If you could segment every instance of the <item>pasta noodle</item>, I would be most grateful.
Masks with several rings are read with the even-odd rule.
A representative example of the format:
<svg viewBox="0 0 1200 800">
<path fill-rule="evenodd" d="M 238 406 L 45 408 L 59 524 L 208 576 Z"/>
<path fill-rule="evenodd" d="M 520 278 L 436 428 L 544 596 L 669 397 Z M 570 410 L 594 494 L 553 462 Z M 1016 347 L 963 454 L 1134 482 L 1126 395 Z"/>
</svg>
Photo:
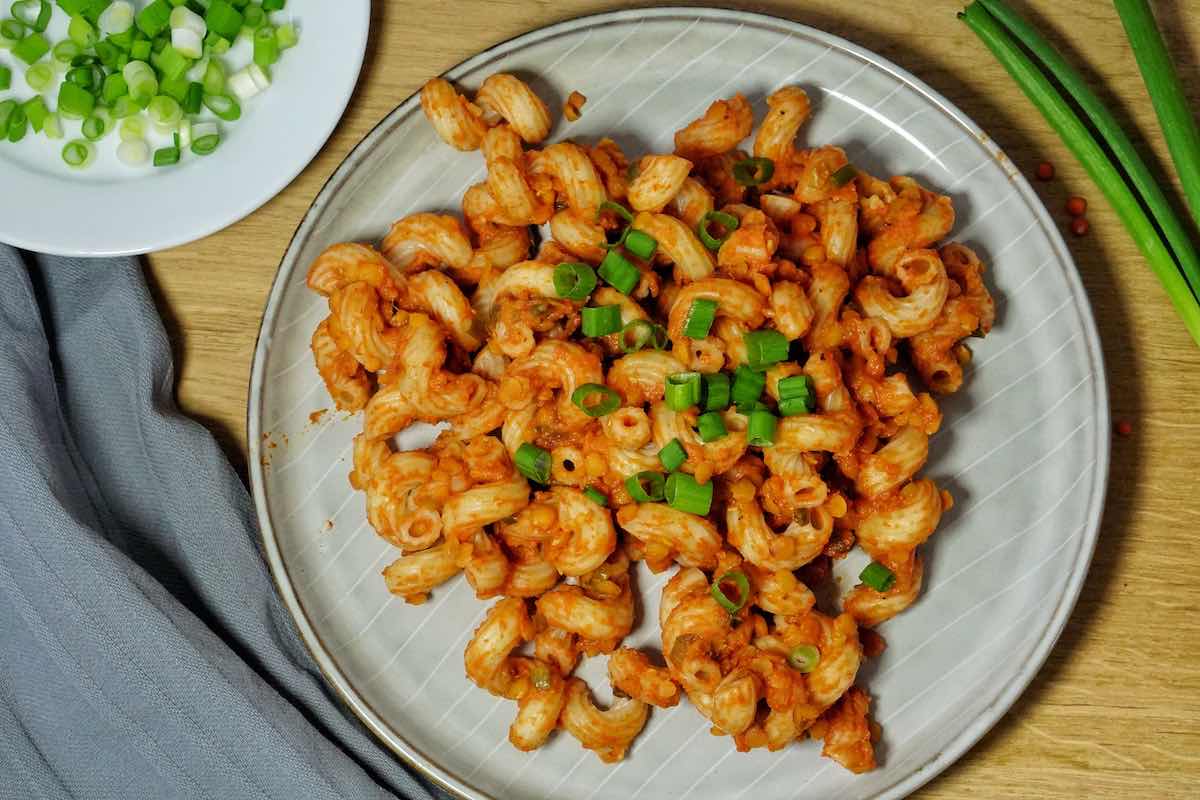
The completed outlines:
<svg viewBox="0 0 1200 800">
<path fill-rule="evenodd" d="M 823 754 L 855 773 L 874 768 L 877 733 L 859 671 L 865 657 L 859 630 L 883 624 L 919 600 L 924 563 L 921 551 L 952 500 L 921 472 L 942 419 L 935 397 L 959 390 L 970 355 L 964 339 L 988 334 L 995 317 L 979 257 L 962 243 L 944 242 L 956 219 L 950 199 L 905 176 L 880 179 L 853 167 L 849 154 L 835 145 L 797 146 L 812 107 L 803 89 L 786 85 L 770 95 L 750 153 L 739 150 L 755 128 L 751 104 L 741 95 L 714 101 L 702 116 L 674 134 L 674 151 L 630 159 L 614 141 L 545 143 L 553 123 L 547 105 L 517 76 L 497 73 L 470 98 L 441 78 L 424 85 L 420 104 L 439 138 L 461 151 L 481 150 L 487 178 L 465 190 L 460 218 L 421 211 L 394 222 L 379 244 L 334 243 L 311 264 L 306 283 L 329 304 L 310 341 L 316 369 L 338 409 L 363 413 L 349 481 L 364 494 L 368 522 L 400 555 L 383 572 L 387 590 L 416 605 L 461 572 L 479 599 L 492 603 L 463 653 L 466 673 L 478 687 L 517 704 L 508 739 L 521 752 L 542 747 L 560 728 L 608 763 L 625 758 L 654 708 L 672 708 L 684 698 L 740 751 L 821 738 Z M 662 658 L 622 645 L 639 618 L 634 578 L 640 561 L 652 572 L 673 571 L 663 587 L 658 618 Z M 832 563 L 859 549 L 873 561 L 835 609 L 825 605 Z M 582 658 L 605 656 L 615 702 L 602 709 L 575 671 Z M 448 423 L 431 448 L 397 452 L 390 438 L 415 421 Z M 536 254 L 532 226 L 544 226 Z"/>
</svg>

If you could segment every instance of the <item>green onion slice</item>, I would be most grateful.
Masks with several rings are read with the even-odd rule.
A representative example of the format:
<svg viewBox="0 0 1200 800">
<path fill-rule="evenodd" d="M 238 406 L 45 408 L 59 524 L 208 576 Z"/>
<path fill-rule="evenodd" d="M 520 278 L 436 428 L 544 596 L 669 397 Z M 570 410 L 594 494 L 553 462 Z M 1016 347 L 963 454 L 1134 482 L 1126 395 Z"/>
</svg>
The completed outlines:
<svg viewBox="0 0 1200 800">
<path fill-rule="evenodd" d="M 597 307 L 586 307 L 581 310 L 582 330 L 584 335 L 590 337 L 599 337 L 618 332 L 621 328 L 621 319 L 620 308 L 617 304 Z"/>
<path fill-rule="evenodd" d="M 216 123 L 208 122 L 199 122 L 192 125 L 191 136 L 191 149 L 194 154 L 204 156 L 211 154 L 219 146 L 221 139 L 220 133 Z"/>
<path fill-rule="evenodd" d="M 702 381 L 701 374 L 697 372 L 685 372 L 668 375 L 665 384 L 665 402 L 668 408 L 675 411 L 684 411 L 700 402 L 702 390 Z"/>
<path fill-rule="evenodd" d="M 743 339 L 747 352 L 747 358 L 750 368 L 758 370 L 765 369 L 788 358 L 789 350 L 789 341 L 783 334 L 773 330 L 758 330 L 745 333 Z"/>
<path fill-rule="evenodd" d="M 687 459 L 687 454 L 686 450 L 678 438 L 674 438 L 665 446 L 659 451 L 658 456 L 660 462 L 668 472 L 675 472 Z"/>
<path fill-rule="evenodd" d="M 13 55 L 23 61 L 28 65 L 32 65 L 50 51 L 51 47 L 50 43 L 42 33 L 30 33 L 12 48 Z"/>
<path fill-rule="evenodd" d="M 82 54 L 82 48 L 76 43 L 68 38 L 55 44 L 52 50 L 52 55 L 55 61 L 61 64 L 70 64 L 72 60 Z"/>
<path fill-rule="evenodd" d="M 551 457 L 549 452 L 531 443 L 526 442 L 519 447 L 514 456 L 514 463 L 519 472 L 528 479 L 541 484 L 548 484 L 550 476 Z"/>
<path fill-rule="evenodd" d="M 666 328 L 659 324 L 654 324 L 653 329 L 653 336 L 652 343 L 655 350 L 666 350 L 670 342 L 669 341 L 669 334 Z"/>
<path fill-rule="evenodd" d="M 719 250 L 730 234 L 739 227 L 740 221 L 736 216 L 720 211 L 709 211 L 702 218 L 697 226 L 698 237 L 707 249 L 714 251 Z M 725 235 L 721 237 L 714 236 L 710 229 L 710 225 L 715 222 L 725 230 Z"/>
<path fill-rule="evenodd" d="M 708 443 L 722 438 L 728 434 L 723 418 L 720 413 L 713 411 L 709 411 L 699 416 L 697 420 L 697 429 L 700 437 L 703 442 Z"/>
<path fill-rule="evenodd" d="M 731 395 L 733 403 L 737 406 L 740 412 L 745 413 L 757 402 L 765 387 L 765 375 L 745 365 L 740 365 L 735 370 Z"/>
<path fill-rule="evenodd" d="M 734 570 L 726 573 L 712 583 L 710 591 L 713 598 L 727 611 L 731 614 L 735 614 L 743 608 L 749 600 L 750 592 L 750 586 L 748 578 L 743 572 Z M 728 597 L 728 593 L 731 589 L 736 590 L 736 599 Z"/>
<path fill-rule="evenodd" d="M 628 295 L 632 293 L 637 286 L 641 278 L 641 274 L 638 268 L 616 250 L 610 250 L 604 257 L 599 268 L 599 274 L 605 281 L 624 294 Z"/>
<path fill-rule="evenodd" d="M 599 221 L 603 212 L 607 211 L 615 214 L 628 223 L 632 224 L 634 220 L 634 216 L 631 211 L 619 203 L 605 200 L 599 205 L 595 220 Z"/>
<path fill-rule="evenodd" d="M 95 151 L 93 145 L 89 142 L 81 140 L 72 140 L 65 145 L 62 151 L 62 158 L 65 163 L 74 168 L 83 168 L 89 165 L 93 159 Z"/>
<path fill-rule="evenodd" d="M 876 591 L 883 593 L 891 589 L 895 582 L 895 575 L 890 569 L 876 561 L 872 561 L 862 571 L 859 576 L 860 581 Z"/>
<path fill-rule="evenodd" d="M 645 232 L 630 228 L 625 237 L 624 246 L 626 250 L 641 259 L 648 260 L 652 258 L 658 246 L 658 241 Z"/>
<path fill-rule="evenodd" d="M 241 109 L 239 105 L 233 98 L 228 95 L 219 95 L 205 94 L 203 102 L 206 107 L 219 118 L 225 121 L 235 121 L 241 117 Z"/>
<path fill-rule="evenodd" d="M 582 263 L 563 263 L 556 266 L 553 275 L 553 280 L 556 292 L 561 297 L 572 300 L 581 301 L 587 298 L 595 288 L 597 284 L 596 273 L 590 265 Z"/>
<path fill-rule="evenodd" d="M 802 673 L 810 673 L 820 662 L 821 655 L 819 650 L 816 646 L 806 644 L 795 647 L 788 655 L 788 662 L 793 668 Z"/>
<path fill-rule="evenodd" d="M 784 416 L 791 416 L 813 412 L 815 408 L 816 398 L 811 378 L 806 375 L 789 376 L 780 380 L 777 385 L 779 412 Z"/>
<path fill-rule="evenodd" d="M 588 486 L 583 490 L 583 494 L 598 505 L 603 506 L 608 506 L 608 499 L 606 495 L 599 490 L 592 486 Z"/>
<path fill-rule="evenodd" d="M 735 181 L 742 186 L 757 186 L 770 180 L 774 173 L 774 164 L 771 159 L 760 157 L 753 157 L 735 163 L 733 167 L 733 176 Z"/>
<path fill-rule="evenodd" d="M 664 476 L 660 473 L 652 471 L 643 471 L 635 474 L 625 480 L 625 485 L 631 497 L 638 503 L 661 501 L 664 497 L 665 483 Z"/>
<path fill-rule="evenodd" d="M 571 394 L 571 401 L 586 414 L 591 417 L 599 417 L 607 415 L 618 409 L 621 403 L 619 394 L 603 384 L 589 383 L 581 385 Z"/>
<path fill-rule="evenodd" d="M 17 105 L 9 115 L 7 133 L 7 137 L 10 142 L 17 142 L 22 140 L 26 136 L 28 129 L 28 118 L 27 113 L 23 105 Z"/>
<path fill-rule="evenodd" d="M 729 407 L 731 398 L 730 379 L 726 373 L 720 372 L 704 375 L 704 410 L 709 411 L 720 411 Z"/>
<path fill-rule="evenodd" d="M 153 163 L 155 167 L 170 166 L 178 163 L 181 156 L 180 148 L 172 146 L 161 148 L 155 151 L 153 157 Z"/>
<path fill-rule="evenodd" d="M 0 91 L 8 90 L 11 86 L 11 69 L 3 65 L 0 65 Z"/>
<path fill-rule="evenodd" d="M 714 322 L 719 303 L 715 300 L 700 298 L 693 301 L 692 305 L 688 312 L 683 331 L 684 335 L 690 338 L 699 339 L 707 337 Z"/>
<path fill-rule="evenodd" d="M 754 410 L 749 414 L 748 433 L 748 442 L 751 446 L 768 447 L 773 445 L 776 428 L 778 420 L 769 410 Z"/>
<path fill-rule="evenodd" d="M 846 164 L 837 170 L 831 175 L 830 179 L 834 186 L 839 187 L 843 187 L 852 181 L 857 177 L 858 172 L 854 166 L 850 164 Z"/>
<path fill-rule="evenodd" d="M 32 90 L 40 92 L 44 90 L 50 85 L 54 78 L 54 71 L 50 64 L 44 62 L 40 62 L 31 66 L 26 70 L 25 77 L 27 83 Z"/>
<path fill-rule="evenodd" d="M 627 322 L 618 337 L 618 344 L 622 352 L 629 353 L 636 352 L 652 345 L 655 334 L 655 325 L 647 320 L 641 319 L 635 319 Z"/>
</svg>

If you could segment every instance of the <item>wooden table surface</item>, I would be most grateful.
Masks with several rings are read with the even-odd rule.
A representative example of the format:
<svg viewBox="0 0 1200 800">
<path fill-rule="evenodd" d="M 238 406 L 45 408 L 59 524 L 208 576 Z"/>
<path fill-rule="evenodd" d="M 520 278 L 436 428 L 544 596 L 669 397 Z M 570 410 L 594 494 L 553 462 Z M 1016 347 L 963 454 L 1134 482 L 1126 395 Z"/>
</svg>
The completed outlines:
<svg viewBox="0 0 1200 800">
<path fill-rule="evenodd" d="M 922 797 L 1167 798 L 1200 796 L 1200 611 L 1193 585 L 1200 580 L 1200 418 L 1194 393 L 1200 394 L 1200 351 L 1190 342 L 1161 289 L 1109 206 L 1057 137 L 955 14 L 962 4 L 943 0 L 815 0 L 733 4 L 786 17 L 832 32 L 882 54 L 924 79 L 975 119 L 1028 174 L 1041 159 L 1055 163 L 1059 177 L 1052 184 L 1034 184 L 1057 220 L 1068 195 L 1079 193 L 1090 201 L 1091 234 L 1069 240 L 1099 322 L 1115 418 L 1132 421 L 1133 435 L 1114 437 L 1107 507 L 1096 556 L 1077 608 L 1044 669 L 1007 716 L 962 760 L 917 794 Z M 176 349 L 179 405 L 210 428 L 244 475 L 248 375 L 261 313 L 275 270 L 299 221 L 331 172 L 374 125 L 427 79 L 494 43 L 534 28 L 579 15 L 620 7 L 618 3 L 591 0 L 459 0 L 419 3 L 375 2 L 371 41 L 357 91 L 339 128 L 313 163 L 279 196 L 248 218 L 205 240 L 150 256 L 148 275 Z M 1094 85 L 1161 165 L 1170 163 L 1150 102 L 1113 7 L 1101 0 L 1043 0 L 1018 4 L 1092 77 Z M 1189 66 L 1182 73 L 1195 109 L 1200 107 L 1200 12 L 1198 0 L 1155 3 L 1176 63 Z"/>
</svg>

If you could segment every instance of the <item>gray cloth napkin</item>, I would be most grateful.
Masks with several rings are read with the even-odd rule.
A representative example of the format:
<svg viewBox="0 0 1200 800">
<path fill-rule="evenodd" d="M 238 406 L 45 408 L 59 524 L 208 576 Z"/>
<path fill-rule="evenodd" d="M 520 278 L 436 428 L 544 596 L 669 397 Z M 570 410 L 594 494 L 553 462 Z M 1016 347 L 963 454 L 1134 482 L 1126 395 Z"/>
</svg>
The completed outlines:
<svg viewBox="0 0 1200 800">
<path fill-rule="evenodd" d="M 0 798 L 287 798 L 438 798 L 447 796 L 416 777 L 378 744 L 328 690 L 274 591 L 258 549 L 253 502 L 207 431 L 174 408 L 171 350 L 135 259 L 89 260 L 29 256 L 0 244 Z"/>
</svg>

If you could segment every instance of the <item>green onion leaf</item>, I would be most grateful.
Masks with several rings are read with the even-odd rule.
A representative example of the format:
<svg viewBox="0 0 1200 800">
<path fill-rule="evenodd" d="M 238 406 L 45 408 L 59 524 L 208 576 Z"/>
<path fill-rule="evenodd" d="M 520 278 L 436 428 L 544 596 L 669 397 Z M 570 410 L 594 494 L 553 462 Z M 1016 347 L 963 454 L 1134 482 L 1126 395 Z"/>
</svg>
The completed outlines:
<svg viewBox="0 0 1200 800">
<path fill-rule="evenodd" d="M 735 614 L 743 608 L 749 600 L 750 592 L 750 586 L 748 578 L 742 571 L 730 571 L 713 582 L 710 589 L 712 597 L 730 614 Z M 728 597 L 730 590 L 736 590 L 735 598 Z"/>
<path fill-rule="evenodd" d="M 641 319 L 634 319 L 625 324 L 618 337 L 617 342 L 622 352 L 627 353 L 637 352 L 651 345 L 655 334 L 655 325 L 647 320 Z"/>
<path fill-rule="evenodd" d="M 773 446 L 776 429 L 778 422 L 777 416 L 766 410 L 753 410 L 749 415 L 747 442 L 752 446 L 765 447 Z"/>
<path fill-rule="evenodd" d="M 53 68 L 49 63 L 39 62 L 29 67 L 26 71 L 25 76 L 26 82 L 32 90 L 40 92 L 49 87 L 54 78 L 54 72 Z"/>
<path fill-rule="evenodd" d="M 789 663 L 793 668 L 802 673 L 809 673 L 820 663 L 821 655 L 819 649 L 815 646 L 806 644 L 797 646 L 789 653 L 788 658 Z"/>
<path fill-rule="evenodd" d="M 15 143 L 20 141 L 26 136 L 28 128 L 28 118 L 25 109 L 23 105 L 17 105 L 8 116 L 7 137 L 9 141 Z"/>
<path fill-rule="evenodd" d="M 811 378 L 806 375 L 798 375 L 780 379 L 777 385 L 778 403 L 779 411 L 782 416 L 791 416 L 809 413 L 815 409 L 816 403 L 816 397 Z"/>
<path fill-rule="evenodd" d="M 761 395 L 765 386 L 766 379 L 764 374 L 745 365 L 739 365 L 734 372 L 732 392 L 732 398 L 733 402 L 741 413 L 748 414 Z"/>
<path fill-rule="evenodd" d="M 572 392 L 571 401 L 586 414 L 591 417 L 599 417 L 607 415 L 617 410 L 621 404 L 621 399 L 617 392 L 602 384 L 588 383 L 580 386 Z"/>
<path fill-rule="evenodd" d="M 582 263 L 563 263 L 556 266 L 553 275 L 553 280 L 556 292 L 562 298 L 578 301 L 585 300 L 595 288 L 597 284 L 596 273 L 590 265 Z"/>
<path fill-rule="evenodd" d="M 208 122 L 199 122 L 192 125 L 191 136 L 191 149 L 194 154 L 201 156 L 209 155 L 216 150 L 222 140 L 216 123 Z"/>
<path fill-rule="evenodd" d="M 697 420 L 697 431 L 702 441 L 708 443 L 722 438 L 728 434 L 723 418 L 719 412 L 709 411 L 699 416 Z"/>
<path fill-rule="evenodd" d="M 154 0 L 136 14 L 136 25 L 148 37 L 152 39 L 168 28 L 172 8 L 166 0 Z"/>
<path fill-rule="evenodd" d="M 531 443 L 526 442 L 519 447 L 514 456 L 514 463 L 518 471 L 528 479 L 543 485 L 548 484 L 550 477 L 551 457 L 549 452 Z"/>
<path fill-rule="evenodd" d="M 23 104 L 23 109 L 31 127 L 38 133 L 42 132 L 46 120 L 50 114 L 43 98 L 39 95 L 27 101 Z"/>
<path fill-rule="evenodd" d="M 625 486 L 631 497 L 638 503 L 661 501 L 664 497 L 665 483 L 664 477 L 661 473 L 650 471 L 643 471 L 635 474 L 625 480 Z"/>
<path fill-rule="evenodd" d="M 634 265 L 618 252 L 611 249 L 604 257 L 598 270 L 600 277 L 619 291 L 627 295 L 631 294 L 637 286 L 641 278 L 641 273 Z"/>
<path fill-rule="evenodd" d="M 161 148 L 155 151 L 153 157 L 153 163 L 155 167 L 170 166 L 178 163 L 181 155 L 180 149 L 174 146 Z"/>
<path fill-rule="evenodd" d="M 198 114 L 203 106 L 203 98 L 204 92 L 203 85 L 198 82 L 189 82 L 187 90 L 182 103 L 182 108 L 185 114 L 194 115 Z"/>
<path fill-rule="evenodd" d="M 44 35 L 40 33 L 31 33 L 15 45 L 12 49 L 13 55 L 30 65 L 36 62 L 50 51 L 51 45 Z"/>
<path fill-rule="evenodd" d="M 235 121 L 241 117 L 241 109 L 237 102 L 229 96 L 224 94 L 216 95 L 206 93 L 204 96 L 204 105 L 219 118 L 225 121 Z"/>
<path fill-rule="evenodd" d="M 0 65 L 0 91 L 8 90 L 11 85 L 11 69 L 3 65 Z"/>
<path fill-rule="evenodd" d="M 686 450 L 678 438 L 674 438 L 665 446 L 659 451 L 658 456 L 660 462 L 668 472 L 674 472 L 687 461 L 687 454 Z"/>
<path fill-rule="evenodd" d="M 730 378 L 726 373 L 719 372 L 703 375 L 704 389 L 704 410 L 709 411 L 719 411 L 727 409 L 730 405 L 731 393 Z"/>
<path fill-rule="evenodd" d="M 265 69 L 277 62 L 279 58 L 279 46 L 276 36 L 276 30 L 272 27 L 267 25 L 260 28 L 255 32 L 253 48 L 253 59 L 256 64 Z"/>
<path fill-rule="evenodd" d="M 104 80 L 101 95 L 103 102 L 111 106 L 119 98 L 128 95 L 128 85 L 121 73 L 117 72 L 111 72 Z"/>
<path fill-rule="evenodd" d="M 262 10 L 269 13 L 271 12 L 281 10 L 285 7 L 286 0 L 262 0 Z"/>
<path fill-rule="evenodd" d="M 648 260 L 652 258 L 658 246 L 658 241 L 645 232 L 630 228 L 624 240 L 624 246 L 626 250 L 641 259 Z"/>
<path fill-rule="evenodd" d="M 886 592 L 895 584 L 895 575 L 889 568 L 873 560 L 868 566 L 863 569 L 859 576 L 860 581 L 876 591 L 881 592 Z"/>
<path fill-rule="evenodd" d="M 699 339 L 707 337 L 714 321 L 718 307 L 718 301 L 710 299 L 700 298 L 693 301 L 692 305 L 688 312 L 683 329 L 684 335 L 690 338 Z"/>
<path fill-rule="evenodd" d="M 52 54 L 55 61 L 61 64 L 70 64 L 75 57 L 81 55 L 82 49 L 77 43 L 69 39 L 56 43 L 52 49 Z"/>
<path fill-rule="evenodd" d="M 669 342 L 669 334 L 665 327 L 659 324 L 653 324 L 653 336 L 652 343 L 654 348 L 661 351 L 667 349 Z"/>
<path fill-rule="evenodd" d="M 95 104 L 95 96 L 83 88 L 69 81 L 65 81 L 60 84 L 57 102 L 57 108 L 59 112 L 74 118 L 85 118 L 91 114 Z"/>
<path fill-rule="evenodd" d="M 698 237 L 707 249 L 714 251 L 718 251 L 730 234 L 740 226 L 740 220 L 734 215 L 719 211 L 709 211 L 702 218 L 697 226 Z M 711 232 L 710 227 L 714 222 L 724 229 L 726 235 L 718 237 Z"/>
<path fill-rule="evenodd" d="M 790 345 L 788 340 L 783 334 L 773 330 L 758 330 L 745 333 L 743 339 L 747 352 L 747 360 L 750 367 L 757 370 L 765 369 L 787 359 Z"/>
<path fill-rule="evenodd" d="M 769 181 L 774 174 L 774 164 L 771 159 L 760 157 L 745 159 L 734 164 L 732 172 L 735 181 L 742 186 L 755 186 Z"/>
<path fill-rule="evenodd" d="M 276 30 L 276 37 L 280 50 L 290 49 L 298 44 L 299 36 L 298 30 L 294 24 L 289 23 L 279 26 Z"/>
<path fill-rule="evenodd" d="M 603 506 L 608 506 L 608 499 L 606 495 L 594 487 L 588 486 L 583 490 L 583 494 L 598 505 Z"/>
<path fill-rule="evenodd" d="M 599 205 L 596 216 L 596 220 L 599 221 L 603 213 L 607 211 L 615 214 L 627 223 L 631 225 L 634 221 L 634 217 L 631 211 L 619 203 L 605 200 Z"/>
<path fill-rule="evenodd" d="M 85 168 L 93 161 L 95 151 L 93 145 L 89 142 L 81 140 L 72 140 L 65 145 L 62 151 L 63 161 L 73 168 Z"/>
<path fill-rule="evenodd" d="M 0 138 L 6 137 L 8 122 L 11 116 L 16 109 L 18 105 L 16 101 L 12 99 L 0 101 Z"/>
<path fill-rule="evenodd" d="M 581 310 L 582 331 L 585 336 L 592 337 L 599 337 L 618 332 L 621 328 L 621 320 L 620 307 L 616 305 L 597 307 L 586 307 Z"/>
<path fill-rule="evenodd" d="M 855 179 L 858 173 L 855 167 L 850 164 L 846 164 L 837 170 L 831 175 L 830 179 L 834 186 L 839 187 L 843 187 Z"/>
<path fill-rule="evenodd" d="M 668 375 L 665 384 L 665 402 L 668 408 L 678 412 L 685 411 L 700 402 L 702 390 L 702 381 L 701 374 L 697 372 L 685 372 Z"/>
<path fill-rule="evenodd" d="M 253 31 L 259 29 L 266 21 L 266 16 L 261 6 L 251 5 L 247 5 L 242 10 L 244 18 L 244 26 Z"/>
</svg>

